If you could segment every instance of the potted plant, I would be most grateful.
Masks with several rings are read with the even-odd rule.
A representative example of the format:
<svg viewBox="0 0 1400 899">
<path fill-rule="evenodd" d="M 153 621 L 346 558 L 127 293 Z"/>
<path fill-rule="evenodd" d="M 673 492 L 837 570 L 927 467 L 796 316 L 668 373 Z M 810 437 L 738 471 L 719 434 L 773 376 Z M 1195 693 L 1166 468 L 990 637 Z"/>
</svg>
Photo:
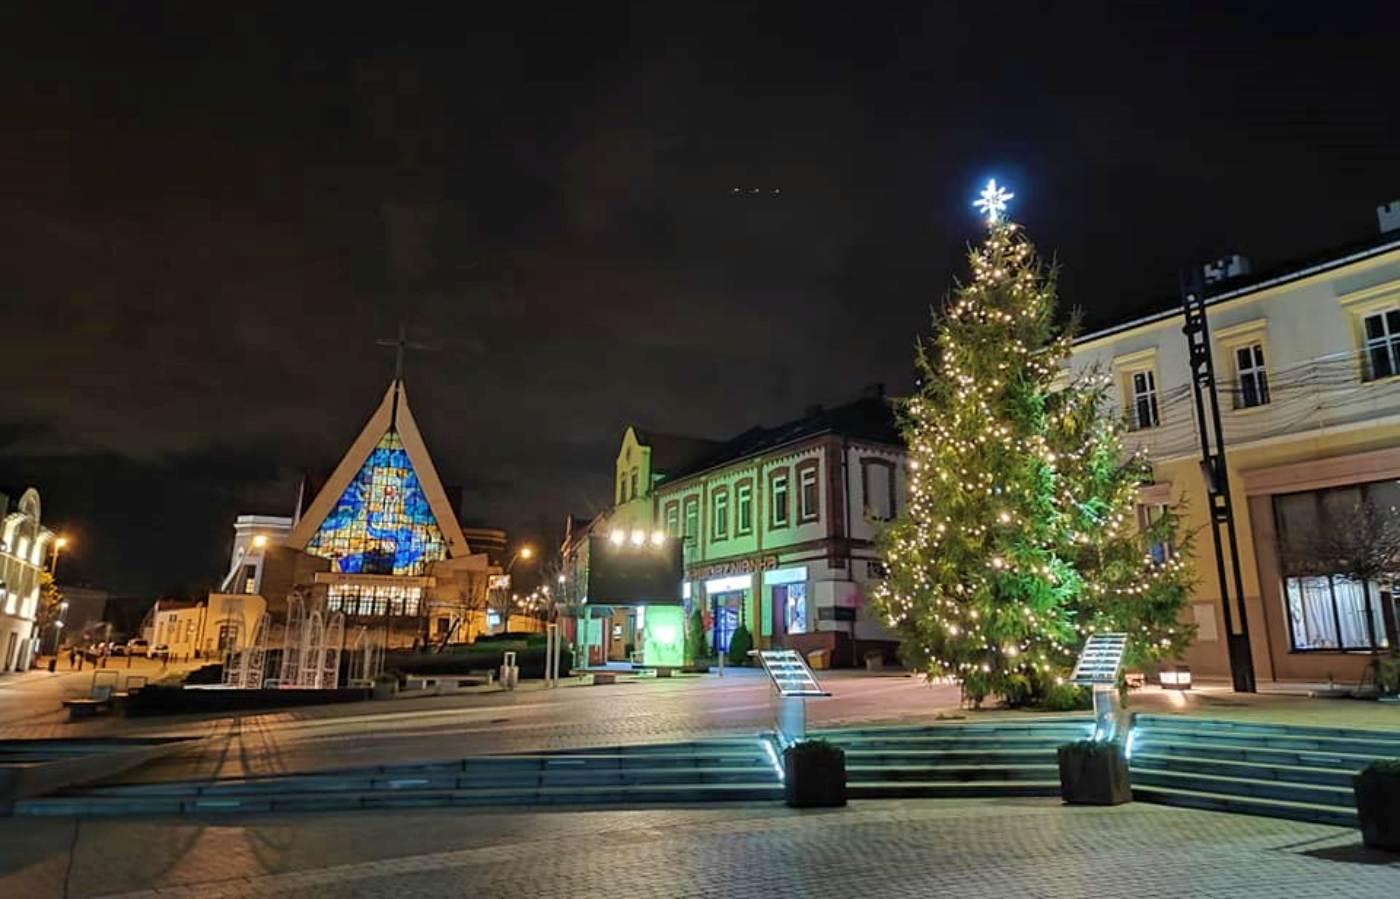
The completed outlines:
<svg viewBox="0 0 1400 899">
<path fill-rule="evenodd" d="M 1062 799 L 1069 804 L 1116 805 L 1131 801 L 1131 787 L 1127 762 L 1121 747 L 1114 741 L 1083 740 L 1060 746 L 1057 753 Z"/>
<path fill-rule="evenodd" d="M 373 678 L 373 699 L 378 700 L 387 700 L 396 698 L 399 688 L 399 679 L 397 673 L 383 672 Z"/>
<path fill-rule="evenodd" d="M 1366 847 L 1400 853 L 1400 758 L 1374 762 L 1354 777 L 1353 784 L 1359 824 Z"/>
<path fill-rule="evenodd" d="M 844 751 L 825 740 L 808 740 L 791 745 L 783 752 L 784 782 L 786 804 L 792 807 L 837 807 L 846 805 L 846 776 Z"/>
</svg>

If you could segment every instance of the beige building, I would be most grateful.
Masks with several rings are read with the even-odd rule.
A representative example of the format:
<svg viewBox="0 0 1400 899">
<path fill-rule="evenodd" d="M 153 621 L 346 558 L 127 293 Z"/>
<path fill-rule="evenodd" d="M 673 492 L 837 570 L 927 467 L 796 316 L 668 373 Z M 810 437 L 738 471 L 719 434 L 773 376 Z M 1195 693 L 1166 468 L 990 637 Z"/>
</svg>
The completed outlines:
<svg viewBox="0 0 1400 899">
<path fill-rule="evenodd" d="M 34 632 L 40 598 L 40 573 L 47 561 L 55 535 L 41 524 L 41 506 L 38 491 L 32 488 L 0 493 L 0 673 L 27 670 L 32 664 L 40 635 Z"/>
<path fill-rule="evenodd" d="M 1254 277 L 1246 274 L 1211 285 L 1208 313 L 1255 671 L 1258 680 L 1361 681 L 1374 653 L 1395 645 L 1395 594 L 1389 581 L 1365 582 L 1348 576 L 1334 560 L 1339 542 L 1375 540 L 1367 517 L 1400 518 L 1400 231 L 1391 230 L 1368 244 Z M 1200 629 L 1186 660 L 1200 674 L 1225 676 L 1229 671 L 1219 588 L 1210 536 L 1209 509 L 1180 308 L 1174 308 L 1078 339 L 1070 366 L 1076 373 L 1094 367 L 1111 375 L 1130 424 L 1129 447 L 1144 447 L 1153 464 L 1156 483 L 1143 491 L 1143 516 L 1166 504 L 1186 500 L 1186 525 L 1199 531 L 1196 568 L 1199 580 L 1186 618 Z M 1242 268 L 1239 259 L 1222 260 L 1221 272 Z"/>
</svg>

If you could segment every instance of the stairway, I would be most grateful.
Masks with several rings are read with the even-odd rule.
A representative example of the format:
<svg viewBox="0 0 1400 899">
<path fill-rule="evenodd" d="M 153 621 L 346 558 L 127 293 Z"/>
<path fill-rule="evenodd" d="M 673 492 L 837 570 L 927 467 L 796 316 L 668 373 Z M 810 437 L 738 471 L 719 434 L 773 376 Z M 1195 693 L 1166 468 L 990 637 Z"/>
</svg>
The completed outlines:
<svg viewBox="0 0 1400 899">
<path fill-rule="evenodd" d="M 1059 785 L 1056 749 L 1062 744 L 1089 737 L 1093 729 L 1091 717 L 1073 716 L 970 724 L 954 723 L 914 727 L 890 727 L 828 730 L 811 733 L 843 748 L 846 754 L 848 793 L 851 798 L 871 798 L 1018 796 L 1059 796 Z"/>
<path fill-rule="evenodd" d="M 387 766 L 302 774 L 176 782 L 102 784 L 15 802 L 14 815 L 120 815 L 335 810 L 398 807 L 636 804 L 782 799 L 782 787 L 771 742 L 757 737 L 661 745 L 609 747 L 565 752 L 476 757 L 453 762 Z"/>
<path fill-rule="evenodd" d="M 1173 805 L 1284 818 L 1351 827 L 1357 826 L 1351 777 L 1373 760 L 1400 757 L 1400 732 L 1248 723 L 1164 715 L 1137 715 L 1130 743 L 1130 762 L 1134 799 Z"/>
</svg>

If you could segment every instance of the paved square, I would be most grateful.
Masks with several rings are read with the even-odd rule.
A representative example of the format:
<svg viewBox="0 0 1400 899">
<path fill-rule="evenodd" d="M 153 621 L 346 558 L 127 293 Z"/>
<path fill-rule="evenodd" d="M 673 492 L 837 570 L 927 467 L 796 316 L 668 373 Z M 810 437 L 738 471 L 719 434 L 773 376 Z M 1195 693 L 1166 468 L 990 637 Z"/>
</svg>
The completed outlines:
<svg viewBox="0 0 1400 899">
<path fill-rule="evenodd" d="M 916 897 L 1262 897 L 1275 898 L 1400 896 L 1400 858 L 1366 852 L 1354 830 L 1138 804 L 1114 808 L 1067 808 L 1052 800 L 913 800 L 856 803 L 843 810 L 797 812 L 780 807 L 733 806 L 692 809 L 545 811 L 434 810 L 207 820 L 46 820 L 0 821 L 0 895 L 32 897 L 337 897 L 692 897 L 750 899 L 755 896 Z"/>
</svg>

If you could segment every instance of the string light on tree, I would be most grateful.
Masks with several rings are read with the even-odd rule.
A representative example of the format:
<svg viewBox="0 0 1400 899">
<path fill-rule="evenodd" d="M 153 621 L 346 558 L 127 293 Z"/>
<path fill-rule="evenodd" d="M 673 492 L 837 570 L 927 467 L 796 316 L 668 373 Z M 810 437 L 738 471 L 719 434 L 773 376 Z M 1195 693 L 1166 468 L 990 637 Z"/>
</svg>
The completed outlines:
<svg viewBox="0 0 1400 899">
<path fill-rule="evenodd" d="M 934 336 L 917 346 L 918 387 L 904 403 L 902 421 L 909 452 L 909 503 L 878 538 L 888 577 L 874 589 L 875 605 L 901 636 L 907 661 L 933 676 L 955 676 L 972 704 L 994 695 L 1015 703 L 1032 702 L 1061 682 L 1086 634 L 1109 629 L 1130 632 L 1129 662 L 1179 655 L 1192 633 L 1176 621 L 1188 594 L 1190 539 L 1179 536 L 1175 513 L 1164 514 L 1144 535 L 1134 528 L 1138 488 L 1152 474 L 1143 457 L 1124 452 L 1108 378 L 1094 371 L 1058 385 L 1069 356 L 1073 329 L 1057 322 L 1055 273 L 1041 262 L 1017 225 L 1003 218 L 1011 193 L 990 180 L 976 205 L 987 218 L 988 235 L 967 254 L 972 277 L 948 296 L 934 322 Z M 1153 543 L 1175 547 L 1164 562 L 1150 550 Z"/>
</svg>

